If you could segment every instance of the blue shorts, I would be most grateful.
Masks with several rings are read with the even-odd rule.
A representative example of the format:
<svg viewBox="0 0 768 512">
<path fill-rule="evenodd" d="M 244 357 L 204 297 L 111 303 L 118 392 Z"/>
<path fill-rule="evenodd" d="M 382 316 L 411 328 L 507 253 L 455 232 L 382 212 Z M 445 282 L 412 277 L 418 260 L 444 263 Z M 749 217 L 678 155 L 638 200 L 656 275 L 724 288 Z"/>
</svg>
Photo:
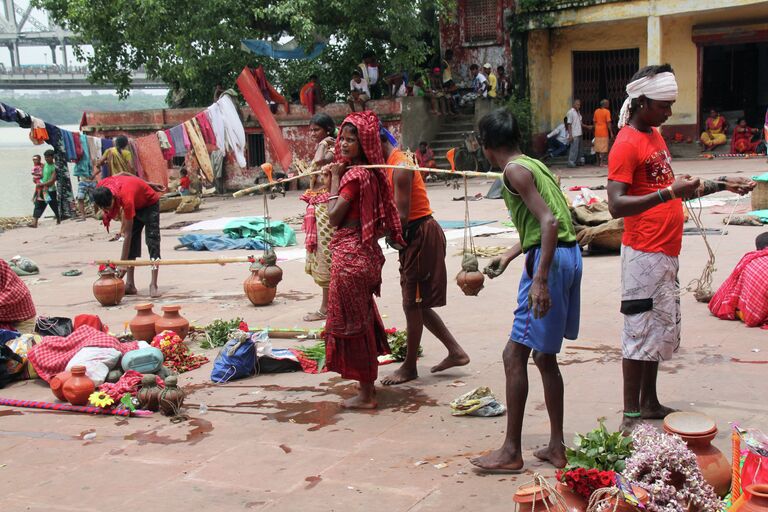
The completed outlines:
<svg viewBox="0 0 768 512">
<path fill-rule="evenodd" d="M 80 200 L 84 200 L 96 187 L 97 183 L 94 181 L 86 181 L 80 180 L 78 183 L 78 188 L 76 196 L 76 199 Z"/>
<path fill-rule="evenodd" d="M 580 314 L 580 287 L 582 275 L 582 262 L 581 251 L 579 245 L 569 246 L 558 245 L 555 252 L 548 278 L 548 287 L 551 299 L 551 308 L 543 318 L 535 319 L 528 303 L 529 292 L 533 282 L 532 277 L 538 268 L 541 251 L 539 247 L 531 248 L 525 255 L 525 268 L 520 281 L 518 296 L 518 306 L 514 314 L 514 320 L 510 340 L 519 343 L 539 352 L 550 354 L 560 353 L 563 338 L 574 340 L 578 337 Z"/>
</svg>

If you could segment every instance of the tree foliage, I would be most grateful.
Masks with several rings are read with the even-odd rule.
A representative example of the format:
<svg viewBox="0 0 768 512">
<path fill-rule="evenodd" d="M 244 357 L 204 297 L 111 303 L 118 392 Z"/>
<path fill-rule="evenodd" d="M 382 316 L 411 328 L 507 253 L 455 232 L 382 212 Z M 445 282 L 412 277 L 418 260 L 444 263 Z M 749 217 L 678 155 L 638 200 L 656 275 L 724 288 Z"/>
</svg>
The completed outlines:
<svg viewBox="0 0 768 512">
<path fill-rule="evenodd" d="M 351 71 L 366 50 L 375 51 L 385 73 L 421 66 L 435 49 L 437 38 L 437 15 L 449 8 L 454 0 L 227 0 L 33 0 L 35 6 L 48 10 L 53 20 L 77 34 L 77 42 L 82 45 L 93 44 L 93 55 L 86 55 L 80 47 L 74 51 L 88 62 L 91 80 L 101 83 L 113 83 L 122 98 L 130 93 L 132 71 L 143 67 L 151 78 L 162 79 L 172 90 L 185 91 L 183 105 L 204 105 L 209 103 L 216 83 L 231 85 L 245 65 L 263 65 L 270 78 L 285 95 L 294 94 L 311 73 L 317 73 L 326 92 L 333 96 L 347 89 Z M 313 61 L 278 61 L 252 55 L 241 50 L 240 39 L 277 39 L 285 35 L 296 37 L 307 49 L 320 38 L 331 42 L 322 55 Z"/>
</svg>

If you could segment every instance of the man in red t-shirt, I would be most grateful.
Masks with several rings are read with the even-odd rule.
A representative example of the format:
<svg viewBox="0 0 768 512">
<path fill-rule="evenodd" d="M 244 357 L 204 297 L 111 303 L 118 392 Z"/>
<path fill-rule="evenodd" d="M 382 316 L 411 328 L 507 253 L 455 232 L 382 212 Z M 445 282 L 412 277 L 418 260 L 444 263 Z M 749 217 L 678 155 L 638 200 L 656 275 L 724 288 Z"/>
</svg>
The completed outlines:
<svg viewBox="0 0 768 512">
<path fill-rule="evenodd" d="M 381 380 L 383 385 L 398 385 L 418 378 L 417 359 L 424 327 L 439 339 L 448 351 L 448 355 L 430 370 L 433 374 L 452 367 L 467 365 L 470 359 L 440 317 L 433 309 L 446 305 L 447 285 L 447 276 L 445 263 L 446 241 L 442 228 L 433 217 L 423 178 L 419 172 L 391 168 L 386 170 L 392 188 L 402 227 L 406 247 L 399 251 L 400 276 L 403 304 L 407 327 L 407 350 L 406 357 L 401 367 L 388 377 Z M 382 148 L 388 165 L 413 167 L 414 163 L 386 137 L 381 136 Z"/>
<path fill-rule="evenodd" d="M 146 182 L 140 178 L 130 175 L 117 175 L 100 180 L 93 193 L 94 204 L 103 210 L 103 223 L 108 228 L 111 220 L 118 217 L 121 209 L 123 213 L 122 228 L 125 238 L 123 242 L 121 260 L 134 260 L 141 255 L 141 233 L 146 227 L 145 238 L 150 258 L 160 260 L 159 192 L 164 190 L 163 186 Z M 120 275 L 126 275 L 125 294 L 130 295 L 138 293 L 134 281 L 134 266 L 121 270 Z M 151 272 L 150 297 L 159 297 L 157 281 L 158 269 L 153 267 Z"/>
<path fill-rule="evenodd" d="M 621 312 L 625 315 L 622 342 L 624 388 L 624 414 L 622 429 L 627 433 L 642 419 L 662 419 L 673 410 L 660 404 L 656 390 L 656 382 L 659 362 L 669 359 L 680 346 L 680 289 L 678 279 L 678 256 L 681 250 L 684 217 L 682 201 L 725 190 L 745 194 L 755 187 L 755 182 L 742 178 L 720 177 L 716 181 L 702 180 L 685 175 L 675 178 L 668 149 L 657 128 L 671 116 L 671 108 L 677 96 L 677 84 L 670 65 L 643 67 L 626 87 L 629 95 L 619 119 L 620 131 L 609 154 L 608 197 L 611 215 L 625 219 L 621 258 L 622 272 L 622 293 Z"/>
</svg>

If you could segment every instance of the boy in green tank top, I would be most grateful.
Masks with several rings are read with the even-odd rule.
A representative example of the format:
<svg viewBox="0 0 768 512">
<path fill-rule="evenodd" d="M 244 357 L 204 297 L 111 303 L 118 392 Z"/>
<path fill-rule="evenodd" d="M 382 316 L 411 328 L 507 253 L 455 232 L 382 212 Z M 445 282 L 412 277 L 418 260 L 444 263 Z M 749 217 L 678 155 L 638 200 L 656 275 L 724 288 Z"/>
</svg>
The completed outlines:
<svg viewBox="0 0 768 512">
<path fill-rule="evenodd" d="M 518 122 L 512 113 L 505 109 L 498 109 L 484 116 L 479 123 L 480 140 L 487 158 L 492 165 L 503 170 L 503 196 L 513 222 L 519 233 L 520 241 L 505 254 L 494 259 L 483 271 L 492 279 L 501 275 L 513 259 L 524 253 L 525 267 L 520 282 L 512 330 L 503 352 L 508 412 L 506 437 L 501 448 L 484 456 L 472 459 L 472 463 L 483 470 L 519 472 L 524 466 L 521 441 L 523 420 L 528 390 L 527 365 L 531 355 L 542 377 L 551 430 L 549 445 L 534 452 L 534 456 L 562 469 L 566 464 L 563 431 L 563 380 L 556 360 L 564 338 L 573 339 L 577 337 L 579 325 L 582 262 L 567 202 L 554 176 L 542 163 L 521 153 L 519 146 L 521 138 Z"/>
</svg>

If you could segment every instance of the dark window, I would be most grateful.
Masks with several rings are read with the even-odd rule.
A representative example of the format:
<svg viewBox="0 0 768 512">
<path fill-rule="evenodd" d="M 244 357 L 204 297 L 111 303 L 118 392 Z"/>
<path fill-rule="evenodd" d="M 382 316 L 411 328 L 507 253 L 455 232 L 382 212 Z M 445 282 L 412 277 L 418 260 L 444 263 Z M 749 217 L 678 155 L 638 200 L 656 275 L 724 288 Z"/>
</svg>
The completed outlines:
<svg viewBox="0 0 768 512">
<path fill-rule="evenodd" d="M 626 85 L 639 68 L 639 48 L 604 51 L 581 51 L 573 52 L 573 99 L 581 99 L 582 103 L 581 112 L 585 123 L 591 124 L 593 114 L 602 99 L 609 99 L 611 114 L 614 126 L 617 122 L 620 109 L 626 97 Z"/>
<path fill-rule="evenodd" d="M 266 162 L 265 147 L 264 137 L 263 134 L 257 133 L 250 133 L 246 135 L 247 149 L 247 161 L 248 167 L 257 167 Z"/>
<path fill-rule="evenodd" d="M 499 37 L 498 31 L 500 14 L 499 0 L 465 0 L 464 5 L 464 43 L 474 43 L 496 41 Z"/>
</svg>

